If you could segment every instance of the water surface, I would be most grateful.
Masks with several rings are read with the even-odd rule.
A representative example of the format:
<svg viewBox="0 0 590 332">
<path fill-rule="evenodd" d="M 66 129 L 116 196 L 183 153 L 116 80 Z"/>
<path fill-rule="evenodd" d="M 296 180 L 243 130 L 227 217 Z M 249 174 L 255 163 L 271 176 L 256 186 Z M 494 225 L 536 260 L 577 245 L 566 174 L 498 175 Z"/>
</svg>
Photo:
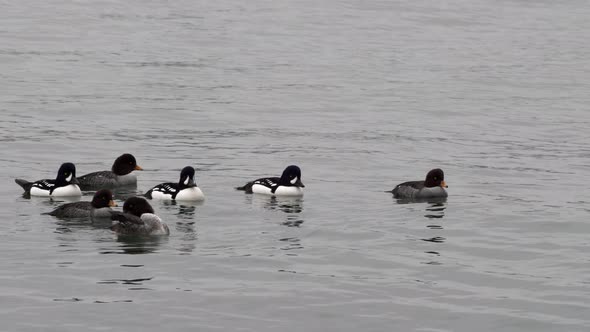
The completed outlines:
<svg viewBox="0 0 590 332">
<path fill-rule="evenodd" d="M 588 245 L 590 199 L 585 181 L 589 173 L 590 67 L 588 39 L 590 6 L 586 1 L 551 2 L 543 1 L 342 1 L 218 1 L 7 2 L 0 6 L 0 135 L 3 188 L 0 198 L 0 319 L 9 331 L 183 330 L 258 331 L 586 331 L 590 329 Z M 109 168 L 117 155 L 131 151 L 145 170 L 138 174 L 138 189 L 116 193 L 118 203 L 163 181 L 175 181 L 184 165 L 193 165 L 207 201 L 196 205 L 154 203 L 155 210 L 172 228 L 169 239 L 117 239 L 105 225 L 60 220 L 41 214 L 64 202 L 40 198 L 24 199 L 13 178 L 53 178 L 61 162 L 74 161 L 80 174 Z M 301 166 L 307 194 L 301 199 L 275 199 L 245 195 L 232 188 L 260 176 L 277 176 L 289 163 Z M 444 168 L 450 195 L 447 201 L 406 204 L 383 192 L 406 180 L 419 180 L 434 167 Z"/>
</svg>

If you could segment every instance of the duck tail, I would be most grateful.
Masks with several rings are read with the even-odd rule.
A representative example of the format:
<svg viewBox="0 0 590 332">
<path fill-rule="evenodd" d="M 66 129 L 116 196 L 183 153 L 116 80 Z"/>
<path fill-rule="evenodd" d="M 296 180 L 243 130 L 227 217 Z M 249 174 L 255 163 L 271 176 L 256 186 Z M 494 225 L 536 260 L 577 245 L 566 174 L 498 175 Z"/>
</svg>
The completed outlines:
<svg viewBox="0 0 590 332">
<path fill-rule="evenodd" d="M 25 192 L 29 192 L 33 184 L 34 183 L 21 179 L 15 179 L 15 183 L 16 183 L 22 187 L 25 191 Z"/>
<path fill-rule="evenodd" d="M 249 182 L 243 186 L 239 187 L 235 187 L 235 189 L 241 191 L 245 191 L 247 193 L 252 193 L 252 190 L 253 182 Z"/>
</svg>

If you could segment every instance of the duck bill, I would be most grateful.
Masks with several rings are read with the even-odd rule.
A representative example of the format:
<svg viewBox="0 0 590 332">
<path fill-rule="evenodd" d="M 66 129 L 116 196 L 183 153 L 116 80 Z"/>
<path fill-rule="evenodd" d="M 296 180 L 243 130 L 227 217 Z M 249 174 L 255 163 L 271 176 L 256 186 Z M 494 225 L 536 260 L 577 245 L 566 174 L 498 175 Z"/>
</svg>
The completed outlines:
<svg viewBox="0 0 590 332">
<path fill-rule="evenodd" d="M 70 181 L 70 185 L 71 184 L 79 185 L 80 184 L 76 177 L 72 177 L 74 178 Z"/>
<path fill-rule="evenodd" d="M 444 188 L 448 188 L 448 186 L 445 181 L 442 181 L 440 185 L 440 186 Z"/>
<path fill-rule="evenodd" d="M 187 187 L 191 188 L 192 187 L 196 187 L 197 185 L 194 180 L 190 179 L 187 185 Z"/>
<path fill-rule="evenodd" d="M 116 202 L 113 201 L 115 200 L 110 200 L 108 204 L 109 207 L 115 207 L 117 206 Z"/>
<path fill-rule="evenodd" d="M 138 165 L 137 164 L 134 168 L 134 170 L 141 171 L 144 169 Z"/>
<path fill-rule="evenodd" d="M 301 181 L 299 178 L 294 185 L 297 187 L 304 188 L 305 186 Z"/>
</svg>

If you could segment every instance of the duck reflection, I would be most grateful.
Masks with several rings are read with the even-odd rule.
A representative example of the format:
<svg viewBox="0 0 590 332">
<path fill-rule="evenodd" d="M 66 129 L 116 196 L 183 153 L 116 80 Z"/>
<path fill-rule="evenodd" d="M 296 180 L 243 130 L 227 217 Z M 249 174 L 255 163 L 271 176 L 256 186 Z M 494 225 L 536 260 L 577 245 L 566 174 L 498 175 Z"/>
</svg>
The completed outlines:
<svg viewBox="0 0 590 332">
<path fill-rule="evenodd" d="M 431 201 L 427 202 L 425 218 L 429 219 L 431 221 L 426 227 L 432 230 L 442 230 L 443 228 L 441 221 L 444 216 L 444 212 L 447 205 L 446 198 L 443 200 Z M 440 258 L 440 252 L 436 251 L 427 251 L 426 253 L 433 258 L 429 261 L 424 263 L 430 265 L 442 265 L 442 262 L 438 261 L 438 258 Z M 441 236 L 435 236 L 428 238 L 422 239 L 422 241 L 429 242 L 435 244 L 442 244 L 446 242 L 446 238 Z"/>
<path fill-rule="evenodd" d="M 194 219 L 195 214 L 197 206 L 203 205 L 203 201 L 194 201 L 196 202 L 189 201 L 184 202 L 170 201 L 161 201 L 161 205 L 163 209 L 168 211 L 172 211 L 176 210 L 175 214 L 181 219 L 187 220 Z"/>
<path fill-rule="evenodd" d="M 297 237 L 291 237 L 287 238 L 282 238 L 278 240 L 285 244 L 281 248 L 280 246 L 280 250 L 294 250 L 303 249 L 303 247 L 301 243 L 301 240 Z"/>
<path fill-rule="evenodd" d="M 441 198 L 405 199 L 394 199 L 398 205 L 399 204 L 426 203 L 424 217 L 428 219 L 429 223 L 425 226 L 431 230 L 438 231 L 435 233 L 443 234 L 438 232 L 443 230 L 442 219 L 445 215 L 445 211 L 447 207 L 447 197 L 441 197 Z M 422 262 L 422 264 L 433 265 L 442 265 L 443 263 L 439 261 L 441 254 L 440 250 L 429 250 L 425 252 L 429 260 Z M 441 236 L 430 236 L 419 240 L 432 244 L 428 247 L 435 248 L 440 248 L 439 246 L 446 242 L 446 238 Z M 429 232 L 429 235 L 435 235 L 431 232 Z"/>
<path fill-rule="evenodd" d="M 195 241 L 198 236 L 194 221 L 196 214 L 197 206 L 203 205 L 204 201 L 161 201 L 161 207 L 165 210 L 174 212 L 178 219 L 174 226 L 177 233 L 181 235 L 179 247 L 175 248 L 183 254 L 188 254 L 194 251 L 196 247 Z"/>
<path fill-rule="evenodd" d="M 286 220 L 280 224 L 290 227 L 299 227 L 304 221 L 301 214 L 303 211 L 303 197 L 281 197 L 253 195 L 246 195 L 250 197 L 246 198 L 254 205 L 257 205 L 269 211 L 281 211 L 286 214 L 285 219 Z"/>
<path fill-rule="evenodd" d="M 119 251 L 115 252 L 100 252 L 104 254 L 108 253 L 131 254 L 129 255 L 156 253 L 158 249 L 163 243 L 167 243 L 170 237 L 160 236 L 117 236 L 117 242 Z"/>
<path fill-rule="evenodd" d="M 274 210 L 278 209 L 286 213 L 293 214 L 300 213 L 303 211 L 302 198 L 299 197 L 295 198 L 282 198 L 272 197 L 267 201 L 266 206 L 269 210 Z"/>
<path fill-rule="evenodd" d="M 109 230 L 112 224 L 111 218 L 102 218 L 80 217 L 74 217 L 76 218 L 68 217 L 51 217 L 55 219 L 56 228 L 54 233 L 58 235 L 58 239 L 61 241 L 65 239 L 66 242 L 72 241 L 71 238 L 66 239 L 67 238 L 62 237 L 67 234 L 81 231 L 83 232 L 89 229 L 102 230 Z"/>
<path fill-rule="evenodd" d="M 194 214 L 194 209 L 193 213 L 185 215 L 178 214 L 180 220 L 175 223 L 175 229 L 178 234 L 182 234 L 180 238 L 181 242 L 178 248 L 175 248 L 183 254 L 188 254 L 194 251 L 196 247 L 196 242 L 198 235 L 195 225 L 195 221 L 185 219 L 192 219 Z M 180 216 L 185 216 L 184 218 Z"/>
<path fill-rule="evenodd" d="M 446 196 L 441 198 L 435 198 L 413 199 L 395 199 L 398 205 L 399 204 L 427 203 L 425 210 L 426 214 L 423 216 L 430 219 L 440 219 L 444 217 L 444 212 L 447 206 L 447 200 Z"/>
<path fill-rule="evenodd" d="M 398 199 L 394 198 L 395 201 L 399 204 L 403 204 L 422 203 L 427 203 L 431 204 L 442 203 L 446 203 L 447 201 L 447 197 L 438 197 L 434 198 L 400 198 Z"/>
<path fill-rule="evenodd" d="M 444 212 L 447 206 L 446 201 L 444 202 L 428 202 L 428 204 L 426 208 L 426 214 L 423 216 L 430 219 L 442 219 L 444 216 Z"/>
</svg>

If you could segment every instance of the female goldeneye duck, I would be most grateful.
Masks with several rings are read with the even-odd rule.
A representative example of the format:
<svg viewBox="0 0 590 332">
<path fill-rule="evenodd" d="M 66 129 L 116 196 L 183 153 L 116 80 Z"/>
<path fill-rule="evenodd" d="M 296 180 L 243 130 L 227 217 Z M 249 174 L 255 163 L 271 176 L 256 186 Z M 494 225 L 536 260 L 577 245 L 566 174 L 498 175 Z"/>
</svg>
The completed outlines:
<svg viewBox="0 0 590 332">
<path fill-rule="evenodd" d="M 76 169 L 74 163 L 63 163 L 59 168 L 57 176 L 55 180 L 51 179 L 45 179 L 31 182 L 21 179 L 15 179 L 15 182 L 21 186 L 25 191 L 25 195 L 38 196 L 66 197 L 71 196 L 81 196 L 81 193 L 76 176 Z"/>
<path fill-rule="evenodd" d="M 201 190 L 196 184 L 194 180 L 195 172 L 194 167 L 188 166 L 183 168 L 180 174 L 180 178 L 178 183 L 162 183 L 154 187 L 145 193 L 145 197 L 152 199 L 166 200 L 201 201 L 205 198 Z"/>
<path fill-rule="evenodd" d="M 83 190 L 90 190 L 102 188 L 116 188 L 122 186 L 133 185 L 137 185 L 137 178 L 134 174 L 130 174 L 135 170 L 144 170 L 138 165 L 134 156 L 130 154 L 123 154 L 115 160 L 110 171 L 100 171 L 87 174 L 78 178 L 80 186 Z"/>
<path fill-rule="evenodd" d="M 290 165 L 284 170 L 281 177 L 274 177 L 262 178 L 252 181 L 241 187 L 236 187 L 237 190 L 241 190 L 247 193 L 253 193 L 280 196 L 302 196 L 304 185 L 301 181 L 301 171 L 299 167 L 294 165 Z"/>
<path fill-rule="evenodd" d="M 123 213 L 119 212 L 113 212 L 111 218 L 114 222 L 111 228 L 114 231 L 119 235 L 169 235 L 169 228 L 158 216 L 154 214 L 154 211 L 150 204 L 143 198 L 139 197 L 131 197 L 126 200 L 123 207 Z"/>
<path fill-rule="evenodd" d="M 434 169 L 429 171 L 426 177 L 425 181 L 411 181 L 402 183 L 398 185 L 391 191 L 395 198 L 441 198 L 449 196 L 444 188 L 448 188 L 444 179 L 444 172 L 440 169 Z"/>
<path fill-rule="evenodd" d="M 63 204 L 52 211 L 43 214 L 55 216 L 59 218 L 74 218 L 91 217 L 92 219 L 97 218 L 109 218 L 112 212 L 111 207 L 116 206 L 116 204 L 113 200 L 113 196 L 112 191 L 105 189 L 96 192 L 91 202 L 78 202 Z"/>
</svg>

